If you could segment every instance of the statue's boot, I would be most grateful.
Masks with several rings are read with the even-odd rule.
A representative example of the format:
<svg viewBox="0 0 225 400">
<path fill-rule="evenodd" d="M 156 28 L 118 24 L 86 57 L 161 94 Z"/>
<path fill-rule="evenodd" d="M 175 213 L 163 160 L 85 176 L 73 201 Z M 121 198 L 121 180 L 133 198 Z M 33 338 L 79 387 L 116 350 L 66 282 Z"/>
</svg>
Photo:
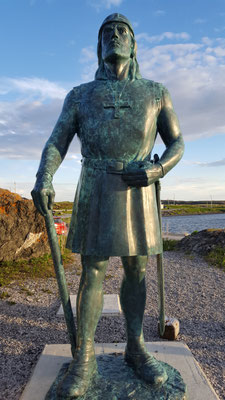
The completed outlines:
<svg viewBox="0 0 225 400">
<path fill-rule="evenodd" d="M 138 352 L 131 353 L 126 347 L 125 354 L 125 360 L 129 366 L 131 366 L 137 375 L 146 382 L 153 385 L 160 386 L 166 382 L 168 378 L 167 374 L 164 368 L 160 362 L 153 356 L 148 352 L 144 345 L 140 347 Z"/>
<path fill-rule="evenodd" d="M 92 379 L 94 375 L 97 371 L 97 364 L 95 356 L 87 357 L 80 356 L 79 351 L 77 351 L 74 358 L 70 364 L 67 372 L 62 380 L 59 384 L 57 390 L 57 400 L 70 400 L 78 398 L 85 394 Z"/>
<path fill-rule="evenodd" d="M 134 256 L 132 257 L 124 257 L 122 258 L 125 274 L 121 287 L 120 298 L 120 302 L 125 316 L 127 329 L 127 345 L 125 353 L 125 360 L 134 370 L 139 377 L 150 384 L 155 385 L 161 385 L 165 383 L 168 378 L 165 370 L 161 363 L 154 358 L 147 350 L 144 343 L 143 330 L 143 319 L 145 306 L 146 296 L 145 273 L 147 261 L 147 256 Z"/>
<path fill-rule="evenodd" d="M 82 256 L 82 275 L 77 300 L 77 348 L 75 352 L 74 360 L 70 364 L 68 371 L 61 382 L 59 384 L 57 389 L 58 399 L 63 400 L 70 400 L 78 398 L 85 394 L 94 375 L 97 370 L 97 364 L 94 349 L 94 337 L 97 324 L 101 314 L 103 303 L 103 296 L 102 285 L 108 261 L 107 256 L 103 259 L 98 257 L 86 256 Z"/>
</svg>

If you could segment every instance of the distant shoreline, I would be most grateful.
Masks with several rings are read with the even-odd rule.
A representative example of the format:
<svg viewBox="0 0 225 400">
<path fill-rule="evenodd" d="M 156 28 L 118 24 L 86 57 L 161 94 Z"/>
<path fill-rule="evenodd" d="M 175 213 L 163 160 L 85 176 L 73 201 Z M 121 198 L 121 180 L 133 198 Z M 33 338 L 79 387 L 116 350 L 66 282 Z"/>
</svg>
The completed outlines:
<svg viewBox="0 0 225 400">
<path fill-rule="evenodd" d="M 204 212 L 188 213 L 189 212 L 183 213 L 176 213 L 176 211 L 174 210 L 175 212 L 168 210 L 164 211 L 163 209 L 162 211 L 162 217 L 169 217 L 184 216 L 188 216 L 205 215 L 210 215 L 225 214 L 225 213 L 221 211 L 222 212 Z"/>
</svg>

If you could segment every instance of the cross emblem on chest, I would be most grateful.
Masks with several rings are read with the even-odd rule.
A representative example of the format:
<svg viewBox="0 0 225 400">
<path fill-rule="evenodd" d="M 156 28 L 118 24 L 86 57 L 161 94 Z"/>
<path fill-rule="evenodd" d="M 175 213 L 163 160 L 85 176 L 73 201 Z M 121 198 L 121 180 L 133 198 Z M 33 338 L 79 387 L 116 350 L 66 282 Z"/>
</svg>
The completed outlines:
<svg viewBox="0 0 225 400">
<path fill-rule="evenodd" d="M 120 112 L 121 109 L 130 108 L 131 108 L 131 106 L 128 101 L 123 101 L 125 100 L 117 99 L 119 100 L 115 100 L 114 103 L 108 104 L 104 103 L 103 106 L 106 109 L 113 108 L 114 110 L 114 117 L 115 119 L 119 119 L 121 115 Z"/>
</svg>

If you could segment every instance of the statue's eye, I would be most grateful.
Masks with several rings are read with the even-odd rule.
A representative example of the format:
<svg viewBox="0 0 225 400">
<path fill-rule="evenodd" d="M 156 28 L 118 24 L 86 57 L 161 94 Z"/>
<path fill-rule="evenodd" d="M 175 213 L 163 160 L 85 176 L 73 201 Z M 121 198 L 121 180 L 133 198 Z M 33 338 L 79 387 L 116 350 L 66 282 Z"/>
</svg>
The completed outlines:
<svg viewBox="0 0 225 400">
<path fill-rule="evenodd" d="M 105 27 L 103 31 L 104 34 L 107 34 L 111 32 L 112 30 L 113 29 L 109 27 Z"/>
</svg>

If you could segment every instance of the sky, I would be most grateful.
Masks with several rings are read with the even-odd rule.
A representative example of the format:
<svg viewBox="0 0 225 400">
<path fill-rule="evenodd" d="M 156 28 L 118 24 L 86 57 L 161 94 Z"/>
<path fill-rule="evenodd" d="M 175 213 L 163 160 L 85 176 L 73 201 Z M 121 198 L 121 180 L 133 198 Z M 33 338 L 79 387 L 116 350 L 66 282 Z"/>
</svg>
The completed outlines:
<svg viewBox="0 0 225 400">
<path fill-rule="evenodd" d="M 85 82 L 93 80 L 97 65 L 96 47 L 99 27 L 107 15 L 116 12 L 123 14 L 130 20 L 133 26 L 138 47 L 137 56 L 142 77 L 162 83 L 169 89 L 185 141 L 185 152 L 181 161 L 162 181 L 162 199 L 183 200 L 225 200 L 225 0 L 57 0 L 0 0 L 0 52 L 1 56 L 0 69 L 0 187 L 10 190 L 28 198 L 35 182 L 35 177 L 44 145 L 51 133 L 61 110 L 64 98 L 71 88 Z M 80 171 L 80 146 L 76 137 L 72 143 L 65 159 L 56 173 L 53 182 L 56 193 L 56 201 L 73 200 Z M 159 140 L 155 146 L 155 152 L 161 155 L 165 147 Z"/>
</svg>

